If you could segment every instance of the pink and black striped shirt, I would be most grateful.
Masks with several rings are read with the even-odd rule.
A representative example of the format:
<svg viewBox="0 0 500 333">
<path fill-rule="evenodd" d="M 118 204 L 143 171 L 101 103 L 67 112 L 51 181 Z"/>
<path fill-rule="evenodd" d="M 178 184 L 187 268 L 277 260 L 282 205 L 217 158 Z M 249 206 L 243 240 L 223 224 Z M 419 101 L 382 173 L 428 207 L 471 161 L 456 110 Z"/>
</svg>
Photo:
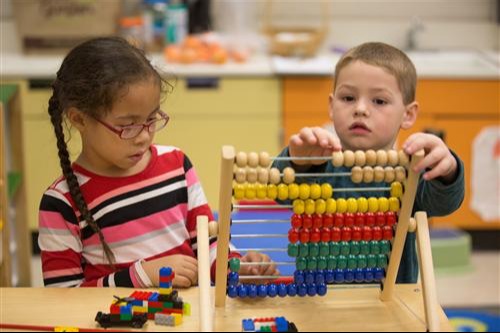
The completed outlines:
<svg viewBox="0 0 500 333">
<path fill-rule="evenodd" d="M 71 197 L 66 181 L 61 177 L 47 189 L 41 200 L 39 216 L 39 244 L 41 251 L 44 285 L 56 287 L 91 286 L 151 287 L 151 282 L 143 270 L 140 261 L 176 254 L 182 254 L 196 257 L 196 216 L 206 215 L 213 221 L 213 216 L 192 164 L 182 151 L 174 147 L 153 145 L 151 149 L 152 155 L 149 165 L 138 174 L 126 177 L 105 177 L 94 174 L 76 164 L 73 167 L 85 199 L 94 219 L 101 229 L 116 259 L 115 271 L 109 266 L 98 236 L 84 220 L 80 220 L 80 214 Z M 210 257 L 213 269 L 216 255 L 216 238 L 210 240 Z M 239 255 L 233 252 L 230 256 Z"/>
</svg>

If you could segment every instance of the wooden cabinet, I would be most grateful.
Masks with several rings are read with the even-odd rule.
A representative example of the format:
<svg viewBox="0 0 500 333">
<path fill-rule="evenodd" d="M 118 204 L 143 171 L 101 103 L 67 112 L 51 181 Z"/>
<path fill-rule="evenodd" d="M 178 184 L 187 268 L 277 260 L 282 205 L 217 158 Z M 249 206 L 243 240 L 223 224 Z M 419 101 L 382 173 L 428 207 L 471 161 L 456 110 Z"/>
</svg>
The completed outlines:
<svg viewBox="0 0 500 333">
<path fill-rule="evenodd" d="M 479 229 L 500 228 L 500 220 L 485 222 L 471 207 L 472 142 L 484 128 L 491 126 L 499 126 L 500 108 L 500 84 L 498 80 L 433 80 L 423 79 L 418 81 L 417 92 L 417 100 L 420 104 L 420 112 L 416 124 L 409 130 L 400 132 L 398 143 L 404 142 L 409 135 L 415 132 L 430 130 L 443 133 L 446 142 L 460 157 L 465 163 L 466 191 L 464 203 L 458 211 L 446 217 L 433 219 L 433 225 L 451 225 L 467 229 Z M 328 116 L 328 96 L 332 90 L 332 79 L 328 77 L 284 77 L 283 82 L 283 109 L 284 138 L 283 145 L 287 144 L 289 137 L 305 126 L 321 126 L 332 123 Z"/>
</svg>

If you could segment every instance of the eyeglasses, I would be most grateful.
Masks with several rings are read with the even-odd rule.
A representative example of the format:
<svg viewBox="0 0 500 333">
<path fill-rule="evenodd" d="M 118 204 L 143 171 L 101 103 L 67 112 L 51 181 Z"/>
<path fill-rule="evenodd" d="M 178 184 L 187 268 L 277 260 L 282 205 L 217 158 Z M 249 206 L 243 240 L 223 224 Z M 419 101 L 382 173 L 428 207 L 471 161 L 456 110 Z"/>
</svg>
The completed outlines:
<svg viewBox="0 0 500 333">
<path fill-rule="evenodd" d="M 95 118 L 97 121 L 113 132 L 119 135 L 120 139 L 131 139 L 136 137 L 146 128 L 149 133 L 153 133 L 158 131 L 164 128 L 168 124 L 169 120 L 169 116 L 165 113 L 160 110 L 156 113 L 161 117 L 146 122 L 143 124 L 125 126 L 117 128 L 99 119 Z"/>
</svg>

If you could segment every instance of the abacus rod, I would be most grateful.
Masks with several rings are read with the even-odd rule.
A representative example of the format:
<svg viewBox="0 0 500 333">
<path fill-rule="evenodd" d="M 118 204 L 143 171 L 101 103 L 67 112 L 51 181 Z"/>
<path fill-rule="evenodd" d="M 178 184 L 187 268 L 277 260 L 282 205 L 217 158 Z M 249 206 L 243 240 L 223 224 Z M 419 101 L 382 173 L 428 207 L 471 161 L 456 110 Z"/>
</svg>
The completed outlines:
<svg viewBox="0 0 500 333">
<path fill-rule="evenodd" d="M 239 280 L 243 280 L 270 279 L 276 279 L 289 278 L 293 278 L 293 276 L 289 276 L 277 275 L 278 276 L 272 275 L 246 275 L 244 276 L 239 276 Z"/>
<path fill-rule="evenodd" d="M 234 235 L 235 234 L 231 235 L 231 238 L 239 238 L 237 239 L 246 238 L 286 238 L 289 236 L 286 234 L 238 234 Z"/>
<path fill-rule="evenodd" d="M 285 220 L 280 219 L 275 220 L 269 219 L 249 219 L 247 220 L 232 220 L 232 223 L 235 224 L 248 224 L 267 223 L 290 223 L 290 221 L 289 219 Z"/>
<path fill-rule="evenodd" d="M 271 160 L 280 161 L 302 160 L 326 160 L 324 161 L 331 160 L 332 158 L 331 154 L 330 156 L 315 156 L 303 157 L 305 156 L 297 157 L 288 157 L 284 156 L 270 157 Z"/>
<path fill-rule="evenodd" d="M 240 266 L 265 266 L 273 264 L 276 265 L 294 265 L 297 263 L 294 261 L 272 261 L 270 262 L 240 262 Z"/>
<path fill-rule="evenodd" d="M 238 251 L 241 252 L 257 251 L 258 252 L 287 252 L 287 249 L 285 248 L 238 248 Z"/>
</svg>

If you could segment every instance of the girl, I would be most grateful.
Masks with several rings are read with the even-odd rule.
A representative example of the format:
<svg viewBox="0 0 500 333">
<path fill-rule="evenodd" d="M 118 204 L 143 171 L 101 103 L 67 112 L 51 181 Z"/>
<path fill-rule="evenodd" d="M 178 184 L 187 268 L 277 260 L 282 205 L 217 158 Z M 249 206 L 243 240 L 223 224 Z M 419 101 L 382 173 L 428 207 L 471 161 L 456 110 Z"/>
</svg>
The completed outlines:
<svg viewBox="0 0 500 333">
<path fill-rule="evenodd" d="M 196 216 L 206 215 L 213 220 L 212 214 L 191 162 L 178 148 L 152 145 L 154 134 L 168 125 L 169 117 L 160 107 L 161 95 L 171 88 L 152 66 L 141 51 L 119 38 L 98 38 L 86 42 L 73 49 L 65 58 L 54 82 L 48 110 L 54 128 L 63 176 L 54 182 L 41 198 L 39 220 L 39 234 L 44 282 L 46 286 L 68 287 L 72 286 L 147 287 L 158 286 L 159 269 L 164 266 L 171 266 L 176 273 L 173 285 L 177 287 L 188 287 L 197 283 L 196 236 Z M 70 161 L 63 126 L 65 118 L 79 131 L 82 141 L 82 149 L 74 164 Z M 273 264 L 246 270 L 247 274 L 277 274 Z M 248 253 L 242 261 L 270 261 L 267 256 L 257 253 Z M 216 241 L 211 239 L 211 259 L 215 261 Z M 232 251 L 230 257 L 240 255 Z"/>
</svg>

